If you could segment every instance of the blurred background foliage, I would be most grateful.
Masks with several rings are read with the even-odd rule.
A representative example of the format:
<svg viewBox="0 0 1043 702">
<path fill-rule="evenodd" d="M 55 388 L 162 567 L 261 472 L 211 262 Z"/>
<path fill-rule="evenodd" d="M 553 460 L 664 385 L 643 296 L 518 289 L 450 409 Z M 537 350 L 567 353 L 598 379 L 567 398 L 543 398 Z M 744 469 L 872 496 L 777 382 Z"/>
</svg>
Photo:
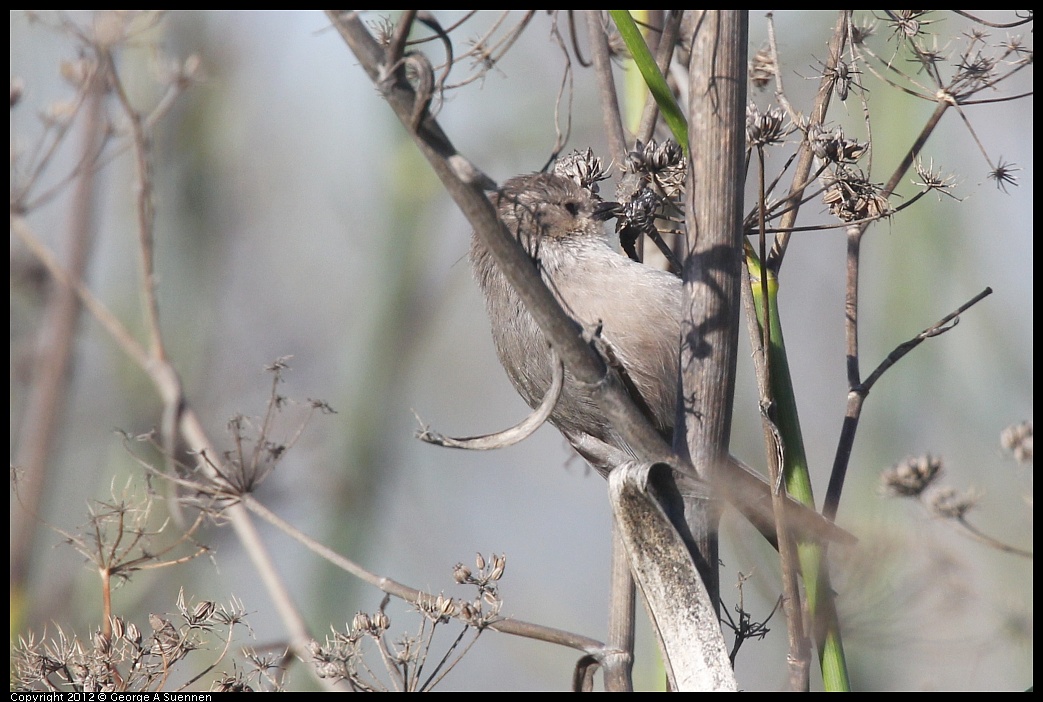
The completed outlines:
<svg viewBox="0 0 1043 702">
<path fill-rule="evenodd" d="M 478 552 L 508 554 L 504 614 L 604 638 L 610 522 L 604 487 L 550 427 L 514 448 L 490 454 L 443 450 L 415 441 L 416 416 L 450 435 L 482 434 L 516 422 L 526 411 L 496 362 L 480 297 L 466 261 L 470 230 L 337 34 L 318 11 L 175 11 L 119 54 L 119 66 L 138 101 L 155 100 L 154 66 L 163 57 L 199 56 L 202 75 L 155 130 L 156 253 L 162 325 L 189 398 L 219 442 L 229 416 L 263 414 L 270 383 L 262 368 L 280 356 L 293 355 L 282 393 L 294 399 L 322 398 L 339 413 L 315 420 L 258 496 L 288 521 L 377 572 L 420 588 L 455 594 L 451 567 Z M 930 197 L 870 231 L 863 244 L 862 371 L 864 375 L 893 348 L 989 285 L 996 293 L 967 313 L 957 329 L 916 349 L 885 376 L 866 403 L 839 521 L 862 539 L 862 549 L 836 565 L 855 689 L 1005 689 L 1032 676 L 1032 565 L 962 538 L 912 505 L 880 498 L 878 472 L 909 455 L 943 455 L 950 484 L 983 492 L 975 523 L 1005 540 L 1031 547 L 1031 473 L 1000 451 L 1001 429 L 1033 415 L 1033 103 L 1031 98 L 967 109 L 990 157 L 1016 162 L 1018 185 L 1001 192 L 961 121 L 949 114 L 924 151 L 939 169 L 957 174 L 956 199 Z M 82 319 L 68 396 L 54 444 L 42 518 L 65 530 L 83 522 L 87 502 L 140 473 L 112 429 L 142 434 L 158 424 L 161 406 L 150 386 L 90 318 Z M 510 52 L 484 78 L 450 94 L 437 115 L 459 151 L 498 181 L 544 166 L 555 140 L 554 114 L 565 59 L 550 32 L 555 18 L 540 13 Z M 808 454 L 822 498 L 846 401 L 843 332 L 844 238 L 837 230 L 796 235 L 783 274 L 782 311 Z M 129 618 L 170 608 L 180 588 L 205 599 L 242 599 L 258 646 L 285 637 L 247 559 L 226 531 L 213 527 L 205 537 L 216 553 L 175 570 L 141 574 L 116 592 L 115 608 Z M 78 555 L 41 526 L 19 602 L 12 600 L 12 634 L 60 624 L 86 633 L 98 625 L 98 585 Z M 87 276 L 90 287 L 133 329 L 140 324 L 131 160 L 123 156 L 102 171 L 98 185 L 97 237 Z M 11 115 L 12 157 L 41 138 L 40 112 L 71 92 L 59 77 L 59 62 L 76 58 L 77 45 L 61 32 L 11 12 L 11 73 L 25 88 Z M 575 655 L 566 650 L 488 633 L 439 689 L 551 689 L 567 687 Z M 382 596 L 331 570 L 278 532 L 261 527 L 316 637 L 378 604 Z M 13 462 L 25 389 L 32 371 L 38 318 L 47 292 L 22 246 L 11 239 L 11 437 Z M 788 97 L 797 106 L 809 107 L 834 14 L 794 11 L 775 13 Z M 865 75 L 872 107 L 875 181 L 885 180 L 933 108 Z M 733 516 L 724 523 L 722 591 L 731 610 L 737 571 L 754 575 L 743 590 L 747 609 L 766 617 L 777 589 L 773 561 Z M 608 160 L 592 76 L 574 62 L 571 102 L 556 109 L 573 120 L 567 150 L 590 147 Z M 732 450 L 754 465 L 764 465 L 752 367 L 741 358 Z M 783 685 L 785 640 L 778 632 L 740 654 L 737 676 L 746 689 L 776 689 Z M 37 235 L 61 253 L 68 194 L 28 214 Z M 644 632 L 634 677 L 639 690 L 662 684 L 653 642 Z M 830 119 L 864 139 L 862 108 L 852 99 L 834 103 Z M 964 20 L 949 16 L 931 27 L 956 42 Z M 762 15 L 751 15 L 751 54 L 766 40 Z M 824 208 L 810 205 L 799 224 L 828 221 Z M 391 630 L 414 628 L 410 616 L 399 610 Z M 474 18 L 474 35 L 493 16 Z M 1031 72 L 1018 79 L 1031 91 Z M 750 92 L 763 105 L 772 95 Z"/>
</svg>

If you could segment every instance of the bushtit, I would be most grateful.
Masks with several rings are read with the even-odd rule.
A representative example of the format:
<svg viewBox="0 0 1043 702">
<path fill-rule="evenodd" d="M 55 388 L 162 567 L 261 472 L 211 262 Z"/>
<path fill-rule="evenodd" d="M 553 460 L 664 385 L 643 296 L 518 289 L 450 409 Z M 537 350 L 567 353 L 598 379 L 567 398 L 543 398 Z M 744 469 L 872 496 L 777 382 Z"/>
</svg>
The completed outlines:
<svg viewBox="0 0 1043 702">
<path fill-rule="evenodd" d="M 569 177 L 540 173 L 515 177 L 507 182 L 493 198 L 503 224 L 538 263 L 543 278 L 566 312 L 586 330 L 596 330 L 611 372 L 627 387 L 661 434 L 670 441 L 676 410 L 683 283 L 674 275 L 634 261 L 610 248 L 601 223 L 612 216 L 611 203 L 601 203 Z M 547 392 L 552 379 L 551 353 L 545 335 L 476 235 L 472 237 L 470 255 L 473 271 L 485 298 L 497 354 L 515 389 L 532 408 L 538 406 Z M 635 459 L 632 451 L 601 412 L 590 391 L 578 383 L 566 368 L 563 391 L 549 418 L 582 456 L 604 476 L 622 461 Z M 767 483 L 744 476 L 745 490 L 757 493 L 753 498 L 739 497 L 740 502 L 758 502 L 756 519 L 741 503 L 738 507 L 763 531 L 774 531 Z M 732 459 L 722 469 L 733 473 L 745 471 Z"/>
<path fill-rule="evenodd" d="M 572 180 L 552 174 L 533 174 L 510 179 L 495 197 L 501 219 L 532 257 L 538 259 L 543 278 L 568 314 L 586 329 L 600 328 L 600 336 L 644 403 L 656 428 L 669 438 L 674 423 L 680 331 L 681 281 L 674 275 L 635 262 L 611 249 L 603 233 L 602 221 L 611 216 L 610 210 Z M 552 373 L 549 347 L 543 333 L 487 251 L 473 237 L 471 249 L 472 267 L 486 300 L 493 338 L 500 361 L 521 397 L 531 406 L 539 405 L 550 386 Z M 549 420 L 575 445 L 574 439 L 588 436 L 627 452 L 626 445 L 603 415 L 588 391 L 579 386 L 566 368 L 564 388 Z M 604 474 L 613 467 L 590 461 Z"/>
</svg>

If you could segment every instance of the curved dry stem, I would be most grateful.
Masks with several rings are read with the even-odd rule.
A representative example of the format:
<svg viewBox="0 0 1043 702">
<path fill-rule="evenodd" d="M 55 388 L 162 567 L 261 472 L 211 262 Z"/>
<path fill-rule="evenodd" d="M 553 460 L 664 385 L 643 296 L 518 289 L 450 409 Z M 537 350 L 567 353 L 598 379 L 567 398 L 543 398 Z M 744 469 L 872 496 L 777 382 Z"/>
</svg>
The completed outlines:
<svg viewBox="0 0 1043 702">
<path fill-rule="evenodd" d="M 964 517 L 959 517 L 956 521 L 970 537 L 990 547 L 1003 552 L 1029 559 L 1033 559 L 1034 555 L 1032 550 L 1018 548 L 989 535 L 985 533 L 973 525 Z"/>
<path fill-rule="evenodd" d="M 519 443 L 530 436 L 548 420 L 560 397 L 564 381 L 564 366 L 552 347 L 551 352 L 552 378 L 551 385 L 539 406 L 520 423 L 508 429 L 502 431 L 474 437 L 454 438 L 432 431 L 417 417 L 422 427 L 417 434 L 417 438 L 426 443 L 445 447 L 472 450 L 490 450 L 508 447 Z"/>
<path fill-rule="evenodd" d="M 422 590 L 413 588 L 387 577 L 375 574 L 305 534 L 249 495 L 243 497 L 243 503 L 249 510 L 299 543 L 315 554 L 356 578 L 388 594 L 407 602 L 416 603 L 433 595 Z M 565 646 L 586 652 L 600 660 L 611 652 L 602 642 L 571 632 L 513 619 L 498 619 L 485 624 L 488 628 L 501 632 Z M 467 622 L 466 615 L 458 608 L 455 617 Z"/>
</svg>

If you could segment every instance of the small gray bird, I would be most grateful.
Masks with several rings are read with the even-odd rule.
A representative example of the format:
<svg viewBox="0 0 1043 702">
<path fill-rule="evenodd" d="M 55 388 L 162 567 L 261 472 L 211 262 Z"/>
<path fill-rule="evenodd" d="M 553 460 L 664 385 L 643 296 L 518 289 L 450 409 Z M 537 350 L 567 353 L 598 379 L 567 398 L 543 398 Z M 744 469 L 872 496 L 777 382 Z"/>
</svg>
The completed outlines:
<svg viewBox="0 0 1043 702">
<path fill-rule="evenodd" d="M 674 275 L 635 262 L 611 249 L 604 235 L 602 222 L 611 216 L 611 204 L 600 203 L 572 180 L 555 175 L 539 173 L 510 179 L 495 197 L 500 217 L 530 255 L 539 260 L 543 278 L 568 314 L 586 329 L 600 328 L 600 336 L 617 363 L 626 369 L 627 382 L 645 405 L 656 428 L 669 439 L 675 414 L 681 307 L 681 281 Z M 500 361 L 518 392 L 530 406 L 539 405 L 551 384 L 552 371 L 549 347 L 542 332 L 490 255 L 474 237 L 471 248 L 471 264 L 486 300 L 494 341 Z M 550 420 L 572 443 L 586 435 L 617 449 L 628 450 L 586 390 L 578 386 L 566 368 L 564 389 Z M 614 466 L 591 462 L 604 475 Z"/>
<path fill-rule="evenodd" d="M 612 216 L 614 203 L 601 203 L 573 180 L 555 174 L 539 173 L 510 178 L 493 198 L 503 224 L 539 264 L 542 277 L 565 311 L 586 330 L 596 329 L 610 367 L 668 442 L 672 437 L 677 398 L 682 292 L 682 281 L 674 275 L 634 261 L 610 248 L 601 223 Z M 474 234 L 469 252 L 473 271 L 485 298 L 494 342 L 500 361 L 517 391 L 532 408 L 540 404 L 552 382 L 551 350 L 540 328 L 480 240 Z M 563 391 L 549 418 L 575 448 L 603 476 L 622 461 L 635 459 L 632 450 L 607 421 L 589 390 L 578 384 L 566 367 Z M 751 496 L 739 498 L 739 508 L 772 541 L 774 534 L 768 484 L 733 460 L 723 466 Z M 813 522 L 812 532 L 836 539 L 838 530 L 818 515 L 795 504 L 801 529 L 805 522 Z"/>
</svg>

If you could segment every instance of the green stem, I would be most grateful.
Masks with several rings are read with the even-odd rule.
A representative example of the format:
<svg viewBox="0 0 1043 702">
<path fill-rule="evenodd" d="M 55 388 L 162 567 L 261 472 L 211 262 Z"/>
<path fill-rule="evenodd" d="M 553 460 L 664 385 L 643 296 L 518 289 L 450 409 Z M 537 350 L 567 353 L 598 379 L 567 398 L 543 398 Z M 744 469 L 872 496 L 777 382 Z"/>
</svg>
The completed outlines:
<svg viewBox="0 0 1043 702">
<path fill-rule="evenodd" d="M 688 155 L 687 121 L 635 22 L 627 10 L 609 10 L 610 15 L 645 82 L 658 105 L 664 119 L 678 144 L 682 145 L 686 155 Z"/>
<path fill-rule="evenodd" d="M 813 510 L 815 506 L 792 382 L 785 350 L 777 300 L 779 285 L 774 273 L 765 269 L 751 247 L 747 243 L 746 254 L 758 322 L 763 330 L 766 301 L 770 331 L 769 363 L 771 370 L 770 392 L 776 408 L 776 423 L 784 445 L 783 474 L 787 491 L 794 498 Z M 825 687 L 826 691 L 850 691 L 850 682 L 828 571 L 824 565 L 825 553 L 819 543 L 799 542 L 798 554 Z M 761 282 L 764 275 L 768 284 L 762 287 Z"/>
</svg>

